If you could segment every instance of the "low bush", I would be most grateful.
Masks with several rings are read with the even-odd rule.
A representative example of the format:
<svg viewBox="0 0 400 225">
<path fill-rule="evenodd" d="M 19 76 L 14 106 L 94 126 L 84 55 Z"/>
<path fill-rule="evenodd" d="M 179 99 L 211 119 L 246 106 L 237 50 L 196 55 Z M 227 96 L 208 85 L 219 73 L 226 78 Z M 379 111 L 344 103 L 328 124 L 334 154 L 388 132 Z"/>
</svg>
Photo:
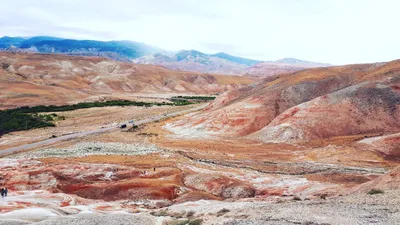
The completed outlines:
<svg viewBox="0 0 400 225">
<path fill-rule="evenodd" d="M 296 201 L 301 201 L 302 199 L 300 197 L 296 196 L 292 199 Z"/>
<path fill-rule="evenodd" d="M 167 211 L 163 210 L 159 211 L 156 211 L 150 212 L 151 215 L 159 217 L 163 217 L 168 216 L 168 215 Z"/>
<path fill-rule="evenodd" d="M 186 213 L 186 217 L 191 217 L 195 215 L 195 211 L 189 211 Z"/>
<path fill-rule="evenodd" d="M 204 222 L 203 221 L 202 219 L 193 219 L 195 220 L 190 220 L 188 223 L 188 225 L 200 225 Z"/>
<path fill-rule="evenodd" d="M 372 189 L 367 193 L 371 195 L 379 194 L 383 194 L 385 192 L 383 190 L 377 189 Z"/>
<path fill-rule="evenodd" d="M 187 219 L 185 220 L 176 220 L 168 221 L 163 224 L 167 225 L 200 225 L 204 222 L 203 221 L 202 219 Z"/>
<path fill-rule="evenodd" d="M 222 216 L 227 213 L 231 211 L 230 210 L 225 208 L 221 209 L 221 210 L 217 212 L 216 216 L 218 217 Z"/>
</svg>

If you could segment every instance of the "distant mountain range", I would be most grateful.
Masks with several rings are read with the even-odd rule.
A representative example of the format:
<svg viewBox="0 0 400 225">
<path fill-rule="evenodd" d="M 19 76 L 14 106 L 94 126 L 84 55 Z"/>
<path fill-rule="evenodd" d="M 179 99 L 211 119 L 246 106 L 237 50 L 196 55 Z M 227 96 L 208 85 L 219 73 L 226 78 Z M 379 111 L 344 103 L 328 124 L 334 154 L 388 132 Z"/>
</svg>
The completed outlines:
<svg viewBox="0 0 400 225">
<path fill-rule="evenodd" d="M 107 41 L 85 40 L 66 39 L 46 36 L 40 36 L 28 38 L 20 37 L 10 37 L 7 36 L 0 38 L 0 48 L 4 51 L 34 52 L 45 53 L 58 53 L 72 55 L 95 56 L 107 57 L 121 61 L 128 61 L 149 54 L 163 52 L 162 49 L 154 47 L 141 43 L 130 41 Z"/>
<path fill-rule="evenodd" d="M 189 71 L 208 73 L 231 74 L 237 75 L 242 74 L 245 69 L 251 65 L 258 63 L 260 61 L 246 59 L 229 55 L 225 53 L 221 53 L 210 55 L 194 50 L 183 50 L 173 54 L 168 55 L 159 53 L 141 57 L 133 60 L 133 62 L 143 64 L 152 64 L 161 65 L 167 68 L 176 70 Z"/>
<path fill-rule="evenodd" d="M 308 68 L 329 66 L 330 64 L 318 63 L 291 58 L 286 58 L 275 61 L 261 61 L 243 58 L 230 55 L 225 53 L 207 54 L 194 50 L 182 50 L 176 53 L 168 55 L 159 53 L 144 56 L 133 60 L 133 62 L 141 64 L 152 64 L 161 65 L 167 68 L 176 70 L 189 71 L 208 73 L 215 73 L 237 75 L 246 75 L 264 77 L 270 76 L 281 73 L 292 72 Z"/>
<path fill-rule="evenodd" d="M 151 64 L 160 65 L 170 69 L 195 72 L 225 74 L 240 75 L 262 76 L 262 77 L 314 67 L 322 67 L 329 66 L 329 64 L 316 63 L 292 58 L 286 58 L 275 61 L 262 61 L 233 56 L 222 52 L 215 54 L 207 54 L 194 50 L 184 50 L 174 53 L 167 53 L 165 50 L 142 43 L 130 41 L 104 41 L 67 39 L 47 36 L 25 37 L 5 37 L 0 38 L 0 51 L 17 52 L 27 52 L 52 53 L 72 55 L 105 57 L 121 61 L 129 61 L 141 64 Z"/>
</svg>

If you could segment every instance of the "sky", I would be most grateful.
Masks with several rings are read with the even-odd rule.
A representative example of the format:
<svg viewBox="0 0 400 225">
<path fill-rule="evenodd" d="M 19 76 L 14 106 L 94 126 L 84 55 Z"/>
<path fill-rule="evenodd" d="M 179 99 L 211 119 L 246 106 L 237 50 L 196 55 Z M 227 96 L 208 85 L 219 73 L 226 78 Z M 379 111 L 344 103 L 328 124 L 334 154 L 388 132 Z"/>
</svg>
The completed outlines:
<svg viewBox="0 0 400 225">
<path fill-rule="evenodd" d="M 344 64 L 388 61 L 400 58 L 400 12 L 400 1 L 394 0 L 107 0 L 0 0 L 0 36 L 29 36 L 44 35 L 68 38 L 103 40 L 129 40 L 141 42 L 171 51 L 177 51 L 183 49 L 194 49 L 207 53 L 225 52 L 233 55 L 261 60 L 274 60 L 286 57 L 292 57 L 305 60 L 329 63 L 337 65 Z"/>
</svg>

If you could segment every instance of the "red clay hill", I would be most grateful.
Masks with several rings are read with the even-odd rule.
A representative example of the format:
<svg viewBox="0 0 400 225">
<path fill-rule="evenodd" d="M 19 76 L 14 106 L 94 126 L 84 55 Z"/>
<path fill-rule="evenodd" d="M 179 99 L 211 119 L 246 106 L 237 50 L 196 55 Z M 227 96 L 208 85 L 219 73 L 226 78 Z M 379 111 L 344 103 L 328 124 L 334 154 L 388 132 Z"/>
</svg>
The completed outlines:
<svg viewBox="0 0 400 225">
<path fill-rule="evenodd" d="M 166 127 L 177 134 L 190 133 L 194 136 L 222 136 L 237 137 L 246 136 L 266 142 L 308 141 L 329 138 L 336 136 L 390 134 L 400 131 L 400 93 L 400 60 L 385 63 L 363 64 L 309 69 L 292 73 L 277 75 L 264 79 L 258 83 L 225 93 L 219 97 L 202 112 L 167 125 Z"/>
</svg>

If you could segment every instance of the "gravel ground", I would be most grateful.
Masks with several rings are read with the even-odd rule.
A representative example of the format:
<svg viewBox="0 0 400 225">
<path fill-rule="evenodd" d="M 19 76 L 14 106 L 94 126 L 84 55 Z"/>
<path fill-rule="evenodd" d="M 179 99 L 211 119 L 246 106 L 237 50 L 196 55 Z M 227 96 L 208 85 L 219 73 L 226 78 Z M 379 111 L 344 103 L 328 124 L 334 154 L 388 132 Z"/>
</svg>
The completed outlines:
<svg viewBox="0 0 400 225">
<path fill-rule="evenodd" d="M 8 158 L 24 159 L 29 158 L 39 158 L 58 157 L 62 158 L 87 156 L 94 155 L 143 155 L 162 151 L 156 145 L 152 144 L 147 144 L 143 142 L 140 142 L 136 144 L 112 143 L 98 142 L 81 142 L 72 146 L 64 148 L 49 148 L 26 152 L 13 155 L 9 156 Z"/>
<path fill-rule="evenodd" d="M 131 225 L 135 224 L 140 225 L 152 225 L 156 224 L 156 219 L 157 218 L 143 215 L 118 214 L 101 215 L 96 214 L 85 214 L 74 217 L 61 217 L 55 218 L 37 223 L 33 223 L 36 225 L 103 225 L 101 224 L 108 225 Z"/>
<path fill-rule="evenodd" d="M 360 194 L 354 195 L 350 195 L 328 200 L 310 201 L 293 201 L 292 199 L 287 202 L 278 203 L 258 202 L 209 202 L 205 201 L 186 203 L 169 207 L 168 214 L 175 214 L 182 211 L 194 211 L 195 215 L 203 215 L 204 224 L 243 225 L 274 224 L 333 224 L 331 225 L 354 224 L 400 224 L 400 190 L 393 190 L 377 195 Z M 226 213 L 220 213 L 223 208 Z"/>
<path fill-rule="evenodd" d="M 389 190 L 381 194 L 374 195 L 360 194 L 344 196 L 325 200 L 297 201 L 291 198 L 262 201 L 255 199 L 243 199 L 235 201 L 220 201 L 202 200 L 194 202 L 188 202 L 154 210 L 150 212 L 144 212 L 133 214 L 118 212 L 112 212 L 109 214 L 89 213 L 84 213 L 76 215 L 60 215 L 60 211 L 55 211 L 51 209 L 43 209 L 43 219 L 38 219 L 34 220 L 24 217 L 18 218 L 14 217 L 0 218 L 0 225 L 14 225 L 24 224 L 47 225 L 89 225 L 93 224 L 120 225 L 165 225 L 190 224 L 189 221 L 202 221 L 201 225 L 248 225 L 303 224 L 312 225 L 316 224 L 333 225 L 357 225 L 370 224 L 385 225 L 400 224 L 400 190 Z M 55 215 L 48 213 L 54 211 Z M 41 217 L 35 214 L 35 218 Z M 40 208 L 36 211 L 40 212 Z"/>
</svg>

